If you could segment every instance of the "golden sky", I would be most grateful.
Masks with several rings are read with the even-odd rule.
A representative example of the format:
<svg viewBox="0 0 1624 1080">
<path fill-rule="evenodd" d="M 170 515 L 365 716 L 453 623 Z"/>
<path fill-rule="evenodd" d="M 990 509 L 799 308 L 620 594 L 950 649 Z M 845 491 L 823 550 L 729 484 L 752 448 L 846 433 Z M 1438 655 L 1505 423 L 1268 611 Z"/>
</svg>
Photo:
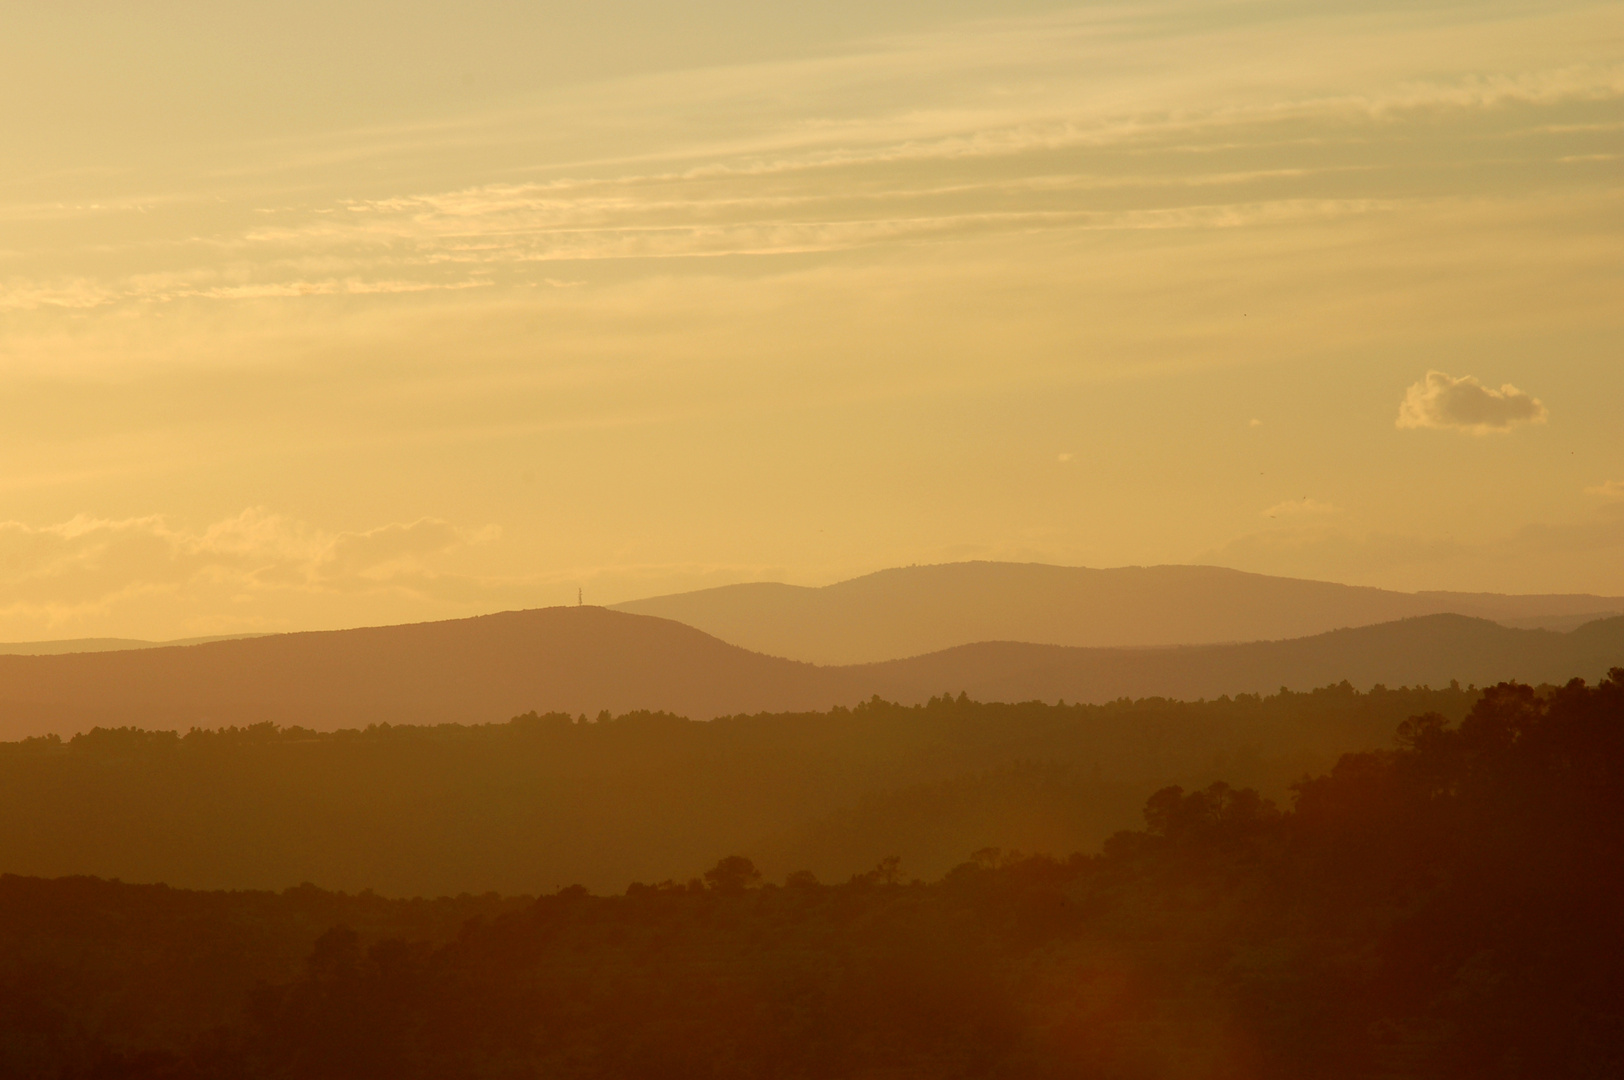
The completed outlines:
<svg viewBox="0 0 1624 1080">
<path fill-rule="evenodd" d="M 1104 566 L 1188 561 L 1399 588 L 1624 592 L 1624 3 L 950 2 L 289 2 L 269 4 L 66 2 L 0 13 L 0 577 L 0 640 L 108 635 L 154 638 L 405 621 L 571 601 L 603 602 L 747 579 L 820 584 L 891 565 L 983 558 Z"/>
</svg>

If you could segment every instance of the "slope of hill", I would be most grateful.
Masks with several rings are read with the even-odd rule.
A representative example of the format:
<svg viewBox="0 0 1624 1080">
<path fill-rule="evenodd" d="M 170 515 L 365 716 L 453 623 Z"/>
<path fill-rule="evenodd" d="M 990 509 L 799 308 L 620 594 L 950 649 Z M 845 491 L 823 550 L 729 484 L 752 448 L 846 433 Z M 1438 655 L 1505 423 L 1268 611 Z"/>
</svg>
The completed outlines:
<svg viewBox="0 0 1624 1080">
<path fill-rule="evenodd" d="M 810 665 L 753 654 L 678 623 L 589 607 L 559 607 L 421 624 L 277 635 L 180 647 L 48 656 L 0 656 L 0 739 L 47 733 L 68 734 L 95 726 L 185 730 L 192 726 L 244 725 L 266 721 L 326 730 L 375 724 L 501 721 L 532 709 L 585 712 L 663 709 L 703 718 L 725 713 L 827 707 L 836 701 L 828 674 Z"/>
<path fill-rule="evenodd" d="M 1360 686 L 1497 682 L 1507 678 L 1558 683 L 1576 675 L 1592 679 L 1624 661 L 1624 617 L 1598 621 L 1569 633 L 1512 629 L 1464 616 L 1437 615 L 1285 641 L 1147 649 L 1091 649 L 989 641 L 884 664 L 824 667 L 752 653 L 677 622 L 591 607 L 559 607 L 413 625 L 270 636 L 181 647 L 49 656 L 0 656 L 0 739 L 123 726 L 168 730 L 273 722 L 324 731 L 386 723 L 497 722 L 530 710 L 584 713 L 662 710 L 703 720 L 729 714 L 822 709 L 875 696 L 913 704 L 947 691 L 993 701 L 1052 700 L 1091 702 L 1146 696 L 1190 698 L 1308 688 L 1348 680 Z"/>
<path fill-rule="evenodd" d="M 754 651 L 824 664 L 866 663 L 902 658 L 981 641 L 1014 641 L 1085 647 L 1165 646 L 1282 639 L 1430 614 L 1453 613 L 1532 626 L 1572 629 L 1574 620 L 1624 613 L 1624 598 L 1577 595 L 1523 596 L 1437 592 L 1410 594 L 1373 588 L 1268 576 L 1206 566 L 1168 566 L 1097 569 L 1030 564 L 973 562 L 890 569 L 817 589 L 757 582 L 615 604 L 616 610 L 673 619 Z"/>
<path fill-rule="evenodd" d="M 1062 699 L 1086 702 L 1157 696 L 1189 700 L 1287 687 L 1300 690 L 1347 680 L 1355 686 L 1446 685 L 1453 681 L 1487 686 L 1504 680 L 1561 684 L 1575 676 L 1594 681 L 1624 662 L 1624 617 L 1595 621 L 1568 633 L 1507 628 L 1483 619 L 1440 614 L 1280 641 L 1154 649 L 1088 649 L 1001 642 L 968 645 L 906 660 L 848 668 L 851 673 L 866 671 L 880 696 L 910 701 L 929 685 L 963 691 L 980 700 Z"/>
</svg>

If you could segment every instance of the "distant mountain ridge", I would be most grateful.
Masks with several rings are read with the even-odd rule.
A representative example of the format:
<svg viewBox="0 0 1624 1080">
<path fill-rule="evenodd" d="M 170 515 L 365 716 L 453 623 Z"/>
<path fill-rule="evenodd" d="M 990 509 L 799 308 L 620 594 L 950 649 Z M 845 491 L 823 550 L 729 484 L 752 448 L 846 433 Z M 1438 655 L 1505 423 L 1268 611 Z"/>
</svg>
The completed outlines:
<svg viewBox="0 0 1624 1080">
<path fill-rule="evenodd" d="M 879 696 L 906 704 L 960 691 L 988 701 L 1055 700 L 1098 702 L 1125 697 L 1212 697 L 1337 683 L 1402 685 L 1596 679 L 1612 666 L 1624 666 L 1624 616 L 1595 622 L 1568 633 L 1508 628 L 1470 616 L 1436 615 L 1282 641 L 1169 648 L 1101 649 L 986 641 L 903 660 L 826 668 L 750 652 L 677 622 L 594 607 L 558 607 L 423 624 L 268 636 L 187 646 L 66 655 L 0 656 L 0 740 L 124 725 L 167 731 L 269 722 L 326 730 L 391 724 L 494 723 L 528 711 L 582 713 L 663 710 L 699 719 L 744 713 L 820 710 Z"/>
<path fill-rule="evenodd" d="M 218 635 L 163 641 L 121 638 L 89 638 L 0 643 L 0 655 L 57 655 L 75 653 L 120 651 L 200 644 L 262 636 L 258 634 L 238 634 L 234 635 Z"/>
<path fill-rule="evenodd" d="M 1587 621 L 1624 613 L 1624 597 L 1427 592 L 1413 593 L 1255 574 L 1217 567 L 1178 565 L 1100 569 L 1033 564 L 968 562 L 889 569 L 816 589 L 773 583 L 740 584 L 621 603 L 613 609 L 679 621 L 752 651 L 822 664 L 868 663 L 916 656 L 981 641 L 1010 641 L 1098 648 L 1213 644 L 1288 639 L 1425 615 L 1450 613 L 1487 619 L 1520 628 L 1571 629 Z"/>
</svg>

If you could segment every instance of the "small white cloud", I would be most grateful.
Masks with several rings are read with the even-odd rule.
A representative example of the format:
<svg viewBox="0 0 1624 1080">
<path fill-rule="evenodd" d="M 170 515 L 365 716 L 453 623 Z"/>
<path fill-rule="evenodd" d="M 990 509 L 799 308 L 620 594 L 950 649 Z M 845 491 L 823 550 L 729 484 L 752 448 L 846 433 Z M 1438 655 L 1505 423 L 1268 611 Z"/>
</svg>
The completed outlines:
<svg viewBox="0 0 1624 1080">
<path fill-rule="evenodd" d="M 1268 518 L 1293 517 L 1312 517 L 1340 513 L 1340 508 L 1314 499 L 1306 498 L 1282 502 L 1263 511 L 1261 516 Z"/>
<path fill-rule="evenodd" d="M 1485 386 L 1472 376 L 1455 377 L 1437 370 L 1429 371 L 1424 381 L 1409 386 L 1395 425 L 1405 429 L 1446 429 L 1464 431 L 1479 435 L 1506 431 L 1523 423 L 1544 423 L 1548 417 L 1548 410 L 1540 401 L 1508 383 L 1496 390 Z"/>
<path fill-rule="evenodd" d="M 1624 481 L 1616 480 L 1610 480 L 1598 485 L 1585 488 L 1585 493 L 1593 495 L 1609 500 L 1617 500 L 1624 501 Z"/>
</svg>

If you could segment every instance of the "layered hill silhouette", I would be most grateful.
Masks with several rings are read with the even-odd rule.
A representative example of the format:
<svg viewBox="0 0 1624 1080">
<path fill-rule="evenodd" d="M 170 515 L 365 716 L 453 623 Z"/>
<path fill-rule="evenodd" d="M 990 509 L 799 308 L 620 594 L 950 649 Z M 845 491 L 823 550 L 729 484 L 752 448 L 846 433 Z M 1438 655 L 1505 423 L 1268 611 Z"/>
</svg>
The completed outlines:
<svg viewBox="0 0 1624 1080">
<path fill-rule="evenodd" d="M 823 664 L 865 663 L 915 656 L 977 641 L 1012 641 L 1084 647 L 1162 646 L 1286 639 L 1425 615 L 1451 613 L 1483 618 L 1520 628 L 1572 629 L 1585 622 L 1624 612 L 1624 597 L 1428 592 L 1410 593 L 1248 573 L 1217 567 L 1180 565 L 1102 569 L 984 561 L 890 569 L 817 589 L 773 583 L 741 584 L 616 604 L 614 609 L 676 620 L 753 651 Z"/>
<path fill-rule="evenodd" d="M 88 638 L 0 643 L 0 655 L 54 655 L 71 653 L 119 651 L 189 645 L 228 640 L 236 640 L 259 636 L 258 634 L 238 634 L 234 635 L 216 635 L 166 641 L 120 638 Z"/>
<path fill-rule="evenodd" d="M 0 656 L 0 739 L 124 726 L 170 731 L 268 722 L 324 730 L 391 724 L 492 723 L 528 711 L 586 713 L 661 710 L 700 719 L 743 713 L 818 710 L 880 696 L 906 705 L 946 692 L 988 701 L 1053 700 L 1092 702 L 1147 696 L 1193 698 L 1307 688 L 1348 680 L 1356 685 L 1485 684 L 1511 678 L 1534 683 L 1596 677 L 1624 662 L 1624 617 L 1596 621 L 1571 632 L 1509 628 L 1463 615 L 1437 615 L 1283 641 L 1145 649 L 1097 649 L 990 641 L 885 663 L 825 667 L 753 653 L 674 621 L 592 607 L 559 607 L 413 625 L 277 635 L 176 647 L 64 655 Z"/>
<path fill-rule="evenodd" d="M 62 655 L 0 656 L 0 738 L 49 732 L 65 734 L 95 726 L 176 729 L 271 722 L 323 730 L 389 724 L 498 721 L 531 710 L 598 713 L 661 709 L 699 717 L 772 708 L 825 708 L 837 682 L 812 665 L 759 656 L 676 622 L 588 607 L 557 607 L 409 625 L 275 635 L 186 646 Z"/>
<path fill-rule="evenodd" d="M 1347 681 L 1357 687 L 1465 684 L 1488 685 L 1507 680 L 1559 684 L 1577 676 L 1593 681 L 1615 666 L 1624 666 L 1624 616 L 1595 621 L 1569 632 L 1508 628 L 1483 619 L 1444 613 L 1281 641 L 1149 649 L 1095 649 L 999 642 L 962 646 L 916 658 L 841 670 L 871 672 L 879 695 L 905 696 L 912 688 L 932 685 L 962 687 L 973 699 L 995 701 L 1036 699 L 1096 702 L 1120 698 L 1163 697 L 1190 700 L 1286 688 L 1301 690 Z"/>
</svg>

